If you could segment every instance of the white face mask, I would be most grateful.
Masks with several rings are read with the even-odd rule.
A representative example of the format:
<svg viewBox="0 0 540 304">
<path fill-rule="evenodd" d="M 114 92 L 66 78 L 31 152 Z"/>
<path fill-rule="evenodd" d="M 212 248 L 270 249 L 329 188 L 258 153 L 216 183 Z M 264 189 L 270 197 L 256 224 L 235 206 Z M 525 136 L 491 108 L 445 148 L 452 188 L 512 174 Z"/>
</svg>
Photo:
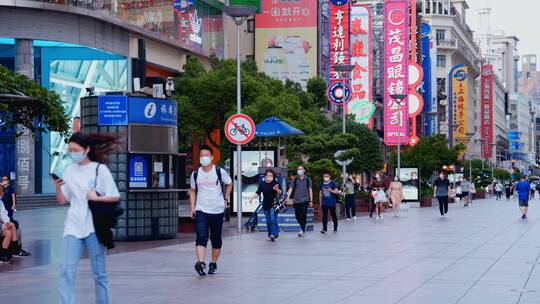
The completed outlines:
<svg viewBox="0 0 540 304">
<path fill-rule="evenodd" d="M 84 152 L 70 152 L 69 155 L 73 162 L 78 163 L 85 159 L 86 156 Z"/>
<path fill-rule="evenodd" d="M 212 158 L 207 156 L 204 156 L 200 158 L 200 163 L 203 167 L 208 166 L 212 163 Z"/>
<path fill-rule="evenodd" d="M 396 178 L 395 176 L 394 181 L 396 181 L 397 183 L 398 179 L 397 176 Z"/>
<path fill-rule="evenodd" d="M 329 177 L 325 177 L 323 178 L 324 182 L 328 183 L 330 180 L 330 178 Z"/>
<path fill-rule="evenodd" d="M 303 176 L 305 172 L 303 171 L 305 170 L 300 169 L 296 171 L 298 172 L 296 173 L 300 176 Z"/>
</svg>

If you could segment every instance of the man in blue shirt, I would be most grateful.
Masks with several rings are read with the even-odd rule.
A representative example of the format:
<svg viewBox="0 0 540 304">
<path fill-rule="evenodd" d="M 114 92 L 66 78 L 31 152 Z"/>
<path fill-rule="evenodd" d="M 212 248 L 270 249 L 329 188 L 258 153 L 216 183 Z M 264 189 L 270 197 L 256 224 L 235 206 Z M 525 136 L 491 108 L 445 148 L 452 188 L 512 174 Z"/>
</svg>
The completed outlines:
<svg viewBox="0 0 540 304">
<path fill-rule="evenodd" d="M 522 219 L 526 219 L 527 217 L 528 205 L 529 198 L 531 191 L 531 186 L 529 182 L 527 181 L 526 176 L 522 176 L 520 181 L 516 186 L 516 190 L 518 193 L 518 197 L 520 210 L 522 214 Z"/>
<path fill-rule="evenodd" d="M 337 196 L 340 194 L 337 183 L 330 179 L 330 174 L 326 172 L 323 175 L 323 180 L 320 187 L 319 198 L 322 208 L 322 216 L 323 228 L 320 232 L 324 234 L 327 232 L 328 216 L 328 212 L 330 212 L 334 226 L 334 232 L 337 232 L 338 225 L 338 221 L 336 211 L 336 205 L 338 198 Z"/>
</svg>

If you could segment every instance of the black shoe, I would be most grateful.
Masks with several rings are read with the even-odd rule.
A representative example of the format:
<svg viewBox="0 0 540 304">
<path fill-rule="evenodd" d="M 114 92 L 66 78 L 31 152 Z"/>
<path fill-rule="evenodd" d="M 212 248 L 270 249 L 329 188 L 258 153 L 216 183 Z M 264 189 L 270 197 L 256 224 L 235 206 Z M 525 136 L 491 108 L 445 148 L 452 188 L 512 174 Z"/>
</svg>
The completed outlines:
<svg viewBox="0 0 540 304">
<path fill-rule="evenodd" d="M 201 276 L 205 276 L 206 274 L 206 264 L 203 262 L 197 262 L 195 265 L 195 269 L 197 273 Z"/>
<path fill-rule="evenodd" d="M 321 230 L 320 233 L 322 234 L 326 234 L 326 230 Z"/>
<path fill-rule="evenodd" d="M 11 257 L 6 256 L 2 255 L 1 257 L 0 255 L 0 263 L 11 263 L 12 261 Z"/>
<path fill-rule="evenodd" d="M 270 237 L 271 242 L 274 242 L 276 239 L 276 237 L 272 235 Z"/>
<path fill-rule="evenodd" d="M 210 263 L 209 266 L 208 273 L 209 275 L 213 275 L 217 273 L 217 263 Z"/>
<path fill-rule="evenodd" d="M 522 219 L 527 219 L 527 217 L 524 213 L 521 218 Z"/>
<path fill-rule="evenodd" d="M 14 256 L 21 257 L 27 257 L 31 256 L 31 253 L 27 252 L 21 248 L 18 252 L 14 253 Z"/>
</svg>

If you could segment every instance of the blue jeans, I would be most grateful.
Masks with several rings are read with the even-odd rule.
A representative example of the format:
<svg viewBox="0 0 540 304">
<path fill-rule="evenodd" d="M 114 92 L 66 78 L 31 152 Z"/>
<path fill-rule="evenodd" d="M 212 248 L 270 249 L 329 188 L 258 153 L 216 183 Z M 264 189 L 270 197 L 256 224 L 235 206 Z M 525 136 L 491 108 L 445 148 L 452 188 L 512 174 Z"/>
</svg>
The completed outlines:
<svg viewBox="0 0 540 304">
<path fill-rule="evenodd" d="M 64 259 L 61 269 L 59 284 L 60 304 L 75 304 L 75 279 L 80 259 L 84 249 L 86 247 L 91 265 L 93 275 L 95 282 L 96 304 L 107 304 L 111 303 L 110 289 L 106 269 L 106 249 L 98 240 L 94 232 L 86 238 L 80 239 L 70 235 L 64 237 L 63 243 Z"/>
<path fill-rule="evenodd" d="M 265 213 L 267 228 L 269 238 L 271 236 L 279 237 L 278 215 L 278 214 L 273 207 L 268 210 L 264 210 L 264 215 Z"/>
</svg>

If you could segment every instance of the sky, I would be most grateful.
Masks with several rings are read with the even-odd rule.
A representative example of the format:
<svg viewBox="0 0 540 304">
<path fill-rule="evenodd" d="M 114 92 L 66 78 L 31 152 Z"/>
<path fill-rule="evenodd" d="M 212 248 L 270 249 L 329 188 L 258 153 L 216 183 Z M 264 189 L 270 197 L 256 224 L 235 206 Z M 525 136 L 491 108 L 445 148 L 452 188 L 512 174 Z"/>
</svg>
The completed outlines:
<svg viewBox="0 0 540 304">
<path fill-rule="evenodd" d="M 469 25 L 475 32 L 478 27 L 479 21 L 477 10 L 488 6 L 492 8 L 491 17 L 491 27 L 496 33 L 500 30 L 504 30 L 506 35 L 517 36 L 520 40 L 518 44 L 518 51 L 520 55 L 531 54 L 535 54 L 540 56 L 540 37 L 539 32 L 540 24 L 538 14 L 537 14 L 540 9 L 540 1 L 536 0 L 468 0 L 470 8 L 467 15 Z"/>
</svg>

